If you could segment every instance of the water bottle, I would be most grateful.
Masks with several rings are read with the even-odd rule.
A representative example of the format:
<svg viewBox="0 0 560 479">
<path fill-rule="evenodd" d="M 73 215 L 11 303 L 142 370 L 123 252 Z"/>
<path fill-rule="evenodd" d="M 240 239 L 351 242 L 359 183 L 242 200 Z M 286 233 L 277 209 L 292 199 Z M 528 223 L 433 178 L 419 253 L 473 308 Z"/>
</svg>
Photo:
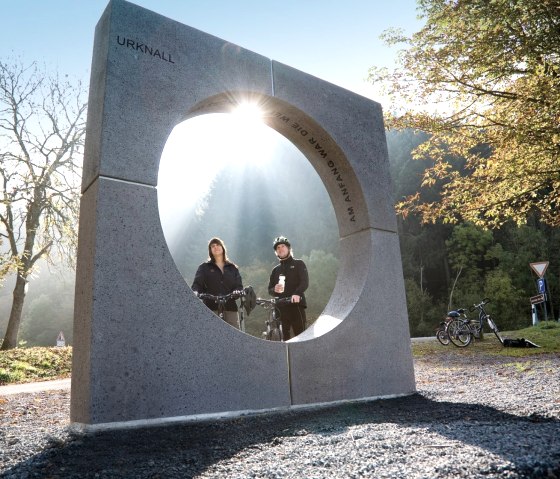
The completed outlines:
<svg viewBox="0 0 560 479">
<path fill-rule="evenodd" d="M 284 292 L 285 284 L 285 275 L 281 275 L 280 274 L 278 283 L 281 287 L 281 291 L 279 292 L 283 293 Z"/>
</svg>

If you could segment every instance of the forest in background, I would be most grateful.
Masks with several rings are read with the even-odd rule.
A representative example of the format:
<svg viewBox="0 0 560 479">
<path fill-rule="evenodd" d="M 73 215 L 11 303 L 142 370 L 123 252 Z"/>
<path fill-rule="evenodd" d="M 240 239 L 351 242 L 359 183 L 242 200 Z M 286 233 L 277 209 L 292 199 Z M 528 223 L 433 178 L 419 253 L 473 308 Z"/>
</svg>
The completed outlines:
<svg viewBox="0 0 560 479">
<path fill-rule="evenodd" d="M 421 336 L 433 333 L 434 324 L 447 310 L 462 307 L 468 307 L 486 297 L 492 299 L 488 310 L 493 313 L 500 330 L 514 330 L 532 325 L 530 297 L 537 295 L 536 274 L 530 269 L 530 263 L 548 261 L 549 265 L 545 275 L 548 285 L 550 302 L 546 303 L 548 319 L 558 319 L 559 315 L 560 231 L 540 222 L 536 216 L 530 217 L 526 225 L 518 226 L 512 222 L 495 229 L 483 229 L 468 223 L 451 224 L 440 222 L 433 224 L 422 224 L 418 216 L 412 214 L 399 218 L 399 231 L 410 327 L 412 336 Z M 419 191 L 425 169 L 432 166 L 428 160 L 412 160 L 411 151 L 426 140 L 428 135 L 409 131 L 401 132 L 392 131 L 388 133 L 388 142 L 392 176 L 395 187 L 395 199 L 399 199 Z M 430 201 L 437 196 L 438 191 L 436 185 L 429 190 L 423 190 L 424 200 Z M 539 304 L 536 309 L 541 321 L 545 319 L 544 304 Z M 489 184 L 481 183 L 480 188 L 491 188 Z"/>
<path fill-rule="evenodd" d="M 309 325 L 317 318 L 330 298 L 338 269 L 338 229 L 332 205 L 322 182 L 307 160 L 294 147 L 268 168 L 257 169 L 232 165 L 221 172 L 196 210 L 188 219 L 181 219 L 181 229 L 166 240 L 180 272 L 190 286 L 197 266 L 207 258 L 207 242 L 213 235 L 224 239 L 230 257 L 240 268 L 245 285 L 252 285 L 260 297 L 267 297 L 268 276 L 276 261 L 272 248 L 273 237 L 282 234 L 291 239 L 296 257 L 305 259 L 310 275 L 310 287 L 307 293 Z M 469 224 L 421 224 L 418 217 L 410 215 L 398 220 L 402 259 L 411 334 L 415 336 L 430 336 L 447 310 L 471 305 L 485 297 L 491 298 L 490 308 L 500 329 L 509 331 L 531 325 L 530 297 L 536 295 L 536 276 L 529 267 L 530 262 L 550 261 L 546 276 L 553 306 L 547 303 L 548 319 L 557 319 L 560 313 L 559 273 L 560 269 L 559 230 L 542 224 L 535 217 L 526 225 L 507 224 L 498 229 L 484 230 Z M 51 274 L 44 265 L 31 281 L 19 340 L 30 346 L 55 344 L 58 331 L 63 331 L 67 342 L 71 345 L 74 289 L 72 272 Z M 423 172 L 428 163 L 411 159 L 411 151 L 427 137 L 408 131 L 387 133 L 390 162 L 396 201 L 419 190 Z M 0 332 L 5 329 L 11 298 L 11 287 L 9 278 L 0 289 Z M 264 312 L 257 307 L 246 320 L 248 334 L 260 337 L 264 322 Z M 539 319 L 544 321 L 544 311 L 539 308 Z M 435 189 L 422 194 L 437 194 Z"/>
</svg>

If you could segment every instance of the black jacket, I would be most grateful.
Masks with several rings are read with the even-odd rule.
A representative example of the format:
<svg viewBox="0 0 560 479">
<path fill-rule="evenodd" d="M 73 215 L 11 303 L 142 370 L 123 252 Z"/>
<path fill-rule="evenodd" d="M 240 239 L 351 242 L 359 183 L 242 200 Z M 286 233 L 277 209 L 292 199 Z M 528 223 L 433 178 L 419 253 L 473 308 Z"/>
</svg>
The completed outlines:
<svg viewBox="0 0 560 479">
<path fill-rule="evenodd" d="M 209 260 L 198 267 L 192 286 L 193 291 L 200 293 L 206 293 L 214 295 L 226 295 L 234 291 L 243 289 L 241 276 L 236 265 L 229 262 L 225 264 L 223 273 L 215 263 Z M 235 300 L 231 299 L 225 304 L 225 310 L 230 311 L 237 311 L 237 305 Z M 210 300 L 204 300 L 205 305 L 214 311 L 218 309 L 217 302 Z"/>
<path fill-rule="evenodd" d="M 281 260 L 279 264 L 272 269 L 268 287 L 269 295 L 279 297 L 288 297 L 295 294 L 301 297 L 300 305 L 306 308 L 306 301 L 304 293 L 308 287 L 309 283 L 308 272 L 305 263 L 301 260 L 295 259 L 291 256 L 284 260 Z M 283 293 L 274 293 L 274 287 L 278 282 L 278 278 L 282 274 L 286 276 L 285 283 L 285 288 Z"/>
</svg>

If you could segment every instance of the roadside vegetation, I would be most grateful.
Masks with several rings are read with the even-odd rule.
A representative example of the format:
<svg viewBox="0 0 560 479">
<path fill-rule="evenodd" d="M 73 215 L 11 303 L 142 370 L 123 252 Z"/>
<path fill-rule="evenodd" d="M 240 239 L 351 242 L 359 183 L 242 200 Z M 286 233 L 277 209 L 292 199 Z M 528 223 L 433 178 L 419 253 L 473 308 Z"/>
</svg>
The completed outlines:
<svg viewBox="0 0 560 479">
<path fill-rule="evenodd" d="M 437 340 L 424 342 L 413 342 L 411 347 L 415 358 L 434 356 L 445 353 L 459 354 L 468 357 L 484 356 L 511 357 L 517 358 L 531 356 L 536 356 L 549 353 L 560 353 L 560 323 L 553 321 L 547 321 L 521 330 L 500 332 L 501 337 L 513 339 L 524 338 L 536 344 L 541 348 L 529 348 L 503 347 L 492 331 L 485 330 L 482 340 L 475 340 L 468 347 L 458 348 L 452 345 L 442 346 Z"/>
<path fill-rule="evenodd" d="M 452 345 L 443 346 L 435 340 L 431 341 L 412 342 L 412 350 L 415 358 L 432 357 L 436 358 L 440 355 L 451 354 L 463 355 L 467 357 L 488 356 L 501 356 L 517 358 L 540 355 L 550 353 L 560 353 L 560 323 L 549 321 L 539 323 L 539 325 L 521 330 L 501 333 L 502 337 L 517 338 L 525 338 L 537 344 L 542 348 L 506 348 L 502 347 L 492 332 L 485 332 L 483 341 L 477 340 L 466 348 L 457 348 Z M 72 347 L 32 347 L 30 348 L 18 348 L 0 352 L 0 385 L 21 383 L 68 378 L 71 374 L 72 358 Z"/>
<path fill-rule="evenodd" d="M 17 348 L 4 351 L 0 351 L 0 385 L 33 382 L 38 381 L 60 379 L 70 377 L 72 360 L 72 347 L 33 347 L 31 348 Z"/>
</svg>

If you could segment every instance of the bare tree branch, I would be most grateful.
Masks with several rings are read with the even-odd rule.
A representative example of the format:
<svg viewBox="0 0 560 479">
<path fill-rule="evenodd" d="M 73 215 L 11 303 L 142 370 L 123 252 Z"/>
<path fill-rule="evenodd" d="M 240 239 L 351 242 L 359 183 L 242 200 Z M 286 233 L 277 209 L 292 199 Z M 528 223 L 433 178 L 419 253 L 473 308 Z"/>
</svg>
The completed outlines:
<svg viewBox="0 0 560 479">
<path fill-rule="evenodd" d="M 0 237 L 6 239 L 17 275 L 11 314 L 2 349 L 8 349 L 16 346 L 27 279 L 39 259 L 44 258 L 50 261 L 52 254 L 67 251 L 69 261 L 73 259 L 78 206 L 80 178 L 80 169 L 85 131 L 85 114 L 87 107 L 84 90 L 79 82 L 77 87 L 55 76 L 51 78 L 34 64 L 26 67 L 17 62 L 10 64 L 0 61 L 0 153 L 2 160 L 0 171 L 2 182 L 0 205 Z"/>
</svg>

